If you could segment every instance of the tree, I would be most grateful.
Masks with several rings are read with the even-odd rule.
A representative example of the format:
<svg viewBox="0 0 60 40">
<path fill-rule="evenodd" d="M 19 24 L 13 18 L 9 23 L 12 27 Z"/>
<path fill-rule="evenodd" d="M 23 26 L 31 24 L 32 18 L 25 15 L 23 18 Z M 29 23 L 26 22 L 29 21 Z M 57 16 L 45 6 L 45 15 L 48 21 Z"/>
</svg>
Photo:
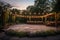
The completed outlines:
<svg viewBox="0 0 60 40">
<path fill-rule="evenodd" d="M 27 9 L 27 11 L 31 12 L 32 14 L 34 7 L 35 6 L 28 6 Z"/>
<path fill-rule="evenodd" d="M 0 2 L 0 6 L 1 10 L 0 8 L 1 17 L 0 15 L 1 19 L 0 17 L 2 26 L 4 26 L 8 20 L 10 11 L 9 9 L 11 6 L 11 5 L 7 3 L 5 5 L 5 2 Z"/>
<path fill-rule="evenodd" d="M 51 12 L 53 9 L 56 3 L 56 0 L 35 0 L 35 6 L 39 8 L 41 8 L 39 9 L 43 12 L 41 13 L 46 12 Z"/>
<path fill-rule="evenodd" d="M 32 14 L 36 13 L 36 15 L 41 12 L 40 8 L 33 6 L 28 6 L 27 9 L 27 11 L 31 12 Z"/>
<path fill-rule="evenodd" d="M 39 8 L 41 11 L 42 13 L 44 11 L 45 3 L 46 0 L 35 0 L 35 5 L 34 6 Z"/>
<path fill-rule="evenodd" d="M 13 14 L 20 14 L 20 10 L 16 9 L 13 9 L 11 10 Z"/>
<path fill-rule="evenodd" d="M 16 23 L 16 19 L 17 19 L 16 15 L 20 15 L 20 10 L 16 9 L 11 9 L 12 15 L 12 20 L 10 20 L 14 23 Z"/>
<path fill-rule="evenodd" d="M 60 0 L 56 0 L 57 3 L 56 4 L 53 11 L 58 12 L 60 12 Z"/>
<path fill-rule="evenodd" d="M 2 22 L 2 15 L 1 17 L 2 13 L 2 10 L 3 4 L 4 3 L 0 2 L 0 30 L 2 28 L 2 24 L 3 20 Z"/>
</svg>

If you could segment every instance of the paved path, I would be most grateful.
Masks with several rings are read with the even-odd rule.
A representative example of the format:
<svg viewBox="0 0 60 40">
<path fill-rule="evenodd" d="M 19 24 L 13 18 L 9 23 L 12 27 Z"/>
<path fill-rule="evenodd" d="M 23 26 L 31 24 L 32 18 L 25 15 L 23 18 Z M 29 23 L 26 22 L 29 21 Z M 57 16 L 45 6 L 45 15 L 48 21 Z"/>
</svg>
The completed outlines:
<svg viewBox="0 0 60 40">
<path fill-rule="evenodd" d="M 20 24 L 16 25 L 10 26 L 7 30 L 11 29 L 17 31 L 28 31 L 32 32 L 37 31 L 43 31 L 49 30 L 53 29 L 51 30 L 56 30 L 56 27 L 50 27 L 43 25 L 37 25 L 25 24 Z M 43 37 L 37 37 L 33 38 L 25 37 L 22 38 L 9 36 L 4 33 L 5 32 L 0 32 L 0 40 L 60 40 L 60 35 L 53 36 Z M 59 29 L 60 29 L 60 28 L 59 27 Z"/>
<path fill-rule="evenodd" d="M 32 32 L 41 31 L 52 30 L 56 30 L 58 28 L 54 27 L 50 27 L 43 25 L 38 25 L 26 24 L 17 24 L 19 25 L 14 25 L 9 27 L 7 30 L 11 29 L 19 32 L 22 31 Z"/>
</svg>

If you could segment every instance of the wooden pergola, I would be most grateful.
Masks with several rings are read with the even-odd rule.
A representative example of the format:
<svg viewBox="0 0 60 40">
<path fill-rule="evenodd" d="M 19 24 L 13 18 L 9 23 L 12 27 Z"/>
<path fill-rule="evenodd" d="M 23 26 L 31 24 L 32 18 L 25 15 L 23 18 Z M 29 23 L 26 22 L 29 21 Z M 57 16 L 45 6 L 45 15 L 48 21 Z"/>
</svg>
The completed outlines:
<svg viewBox="0 0 60 40">
<path fill-rule="evenodd" d="M 43 22 L 44 19 L 42 18 L 45 18 L 45 23 L 47 23 L 47 18 L 53 16 L 51 17 L 55 17 L 55 21 L 51 22 L 53 21 L 50 21 L 48 22 L 55 23 L 56 26 L 57 22 L 57 17 L 56 13 L 48 13 L 50 14 L 46 13 L 48 14 L 41 16 L 34 15 L 36 16 L 32 15 L 16 15 L 18 14 L 14 15 L 21 18 L 25 18 L 29 20 L 26 21 L 29 22 L 34 23 L 32 22 L 37 23 L 41 22 L 39 23 Z M 37 21 L 36 20 L 34 21 L 31 19 L 36 19 L 34 18 L 39 19 L 41 18 L 43 20 L 39 21 L 41 20 Z"/>
</svg>

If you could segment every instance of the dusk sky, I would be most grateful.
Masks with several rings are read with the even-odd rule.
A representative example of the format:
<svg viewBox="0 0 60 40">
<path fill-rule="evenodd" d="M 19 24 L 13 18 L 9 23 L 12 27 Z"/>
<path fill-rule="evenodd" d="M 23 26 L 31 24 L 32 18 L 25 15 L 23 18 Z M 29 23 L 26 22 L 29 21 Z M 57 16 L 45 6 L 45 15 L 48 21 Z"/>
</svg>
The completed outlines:
<svg viewBox="0 0 60 40">
<path fill-rule="evenodd" d="M 30 5 L 34 5 L 34 0 L 1 0 L 4 1 L 12 5 L 12 6 L 16 6 L 13 8 L 16 8 L 22 10 L 26 9 L 26 7 Z"/>
</svg>

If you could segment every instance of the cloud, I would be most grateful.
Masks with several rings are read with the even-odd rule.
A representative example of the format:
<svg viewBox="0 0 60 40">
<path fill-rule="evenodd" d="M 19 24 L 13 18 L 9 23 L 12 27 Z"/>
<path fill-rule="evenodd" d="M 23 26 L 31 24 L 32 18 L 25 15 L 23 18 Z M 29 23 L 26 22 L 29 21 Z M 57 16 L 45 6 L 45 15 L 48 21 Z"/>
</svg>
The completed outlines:
<svg viewBox="0 0 60 40">
<path fill-rule="evenodd" d="M 15 7 L 20 9 L 23 10 L 21 9 L 26 9 L 27 6 L 32 5 L 34 4 L 34 0 L 1 0 L 4 1 L 12 5 L 12 6 L 16 6 Z"/>
</svg>

